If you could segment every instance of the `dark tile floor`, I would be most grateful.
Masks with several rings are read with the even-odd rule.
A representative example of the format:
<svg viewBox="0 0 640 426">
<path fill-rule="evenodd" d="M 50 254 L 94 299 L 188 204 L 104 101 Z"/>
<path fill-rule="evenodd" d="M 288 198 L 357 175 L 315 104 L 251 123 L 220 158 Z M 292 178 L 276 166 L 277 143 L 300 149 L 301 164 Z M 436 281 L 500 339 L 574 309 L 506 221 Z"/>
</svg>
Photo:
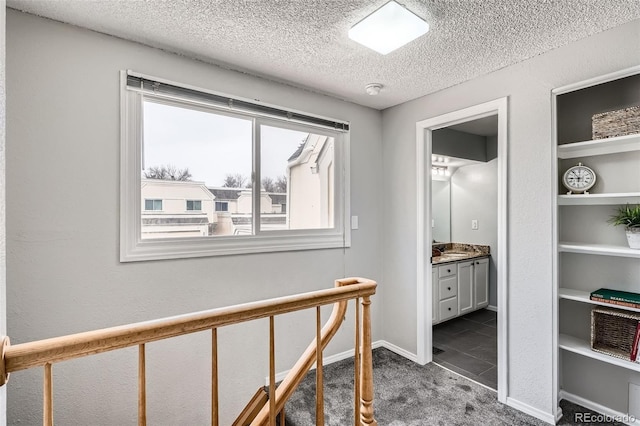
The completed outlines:
<svg viewBox="0 0 640 426">
<path fill-rule="evenodd" d="M 434 326 L 433 331 L 434 362 L 442 366 L 489 387 L 497 390 L 497 312 L 482 309 Z"/>
</svg>

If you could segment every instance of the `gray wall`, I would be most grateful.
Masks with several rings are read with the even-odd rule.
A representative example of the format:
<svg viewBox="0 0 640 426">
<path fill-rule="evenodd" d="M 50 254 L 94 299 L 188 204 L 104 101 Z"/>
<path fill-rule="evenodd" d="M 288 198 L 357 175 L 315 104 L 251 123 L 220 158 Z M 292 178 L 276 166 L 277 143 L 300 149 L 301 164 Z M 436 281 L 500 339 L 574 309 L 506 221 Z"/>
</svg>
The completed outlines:
<svg viewBox="0 0 640 426">
<path fill-rule="evenodd" d="M 489 304 L 497 307 L 497 274 L 496 263 L 498 258 L 497 235 L 497 209 L 498 205 L 497 158 L 489 162 L 461 167 L 451 176 L 451 233 L 453 242 L 486 245 L 490 245 L 491 255 L 489 266 L 490 285 L 489 290 Z M 470 224 L 473 219 L 478 220 L 478 230 L 472 230 Z"/>
<path fill-rule="evenodd" d="M 497 136 L 487 136 L 486 138 L 486 142 L 487 152 L 486 150 L 487 161 L 490 161 L 496 158 L 497 158 L 498 154 L 497 149 Z"/>
<path fill-rule="evenodd" d="M 590 140 L 592 136 L 592 118 L 594 114 L 626 108 L 637 105 L 637 95 L 640 91 L 640 75 L 634 75 L 603 85 L 592 86 L 587 90 L 579 90 L 559 96 L 557 100 L 558 128 L 558 143 L 562 144 Z M 620 95 L 625 93 L 629 96 Z"/>
<path fill-rule="evenodd" d="M 556 182 L 552 182 L 551 93 L 553 88 L 633 66 L 638 64 L 640 48 L 640 19 L 627 24 L 576 42 L 515 65 L 398 106 L 383 111 L 383 150 L 385 182 L 382 192 L 390 196 L 384 206 L 384 273 L 386 285 L 384 297 L 384 336 L 388 341 L 414 353 L 416 349 L 416 215 L 415 122 L 505 96 L 509 96 L 508 213 L 508 313 L 509 318 L 508 351 L 508 397 L 547 415 L 555 413 L 557 403 L 552 396 L 552 335 L 554 331 L 552 325 L 552 196 L 556 194 Z"/>
<path fill-rule="evenodd" d="M 7 268 L 8 333 L 15 343 L 331 287 L 335 278 L 357 275 L 381 281 L 381 165 L 381 112 L 202 63 L 130 42 L 10 10 L 7 14 Z M 118 260 L 119 211 L 120 111 L 119 72 L 125 68 L 199 87 L 351 121 L 351 213 L 360 217 L 360 228 L 352 233 L 352 248 L 218 257 L 120 264 Z M 136 348 L 126 350 L 54 365 L 54 394 L 57 424 L 120 424 L 136 424 Z M 210 334 L 203 333 L 148 345 L 148 413 L 150 424 L 206 424 L 209 418 Z M 268 371 L 268 324 L 267 320 L 220 329 L 220 348 L 222 424 L 230 424 L 265 378 Z M 288 370 L 315 334 L 314 312 L 291 314 L 276 319 L 277 371 Z M 41 422 L 41 373 L 40 369 L 12 374 L 8 400 L 10 424 L 36 424 Z M 353 321 L 348 320 L 326 351 L 326 356 L 353 348 Z M 382 338 L 381 285 L 372 303 L 374 340 Z M 329 307 L 322 312 L 327 319 Z"/>
<path fill-rule="evenodd" d="M 466 159 L 487 162 L 487 148 L 486 137 L 446 128 L 432 131 L 432 153 L 437 154 Z"/>
</svg>

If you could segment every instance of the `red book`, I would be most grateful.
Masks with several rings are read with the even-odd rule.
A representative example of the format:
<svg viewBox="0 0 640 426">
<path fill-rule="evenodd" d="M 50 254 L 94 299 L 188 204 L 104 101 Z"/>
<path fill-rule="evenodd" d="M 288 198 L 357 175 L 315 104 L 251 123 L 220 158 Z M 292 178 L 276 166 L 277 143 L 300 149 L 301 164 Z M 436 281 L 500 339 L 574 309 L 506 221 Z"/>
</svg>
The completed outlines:
<svg viewBox="0 0 640 426">
<path fill-rule="evenodd" d="M 632 348 L 630 356 L 630 360 L 635 362 L 637 358 L 638 352 L 638 346 L 640 338 L 640 321 L 639 321 L 636 328 L 635 335 L 634 335 Z"/>
</svg>

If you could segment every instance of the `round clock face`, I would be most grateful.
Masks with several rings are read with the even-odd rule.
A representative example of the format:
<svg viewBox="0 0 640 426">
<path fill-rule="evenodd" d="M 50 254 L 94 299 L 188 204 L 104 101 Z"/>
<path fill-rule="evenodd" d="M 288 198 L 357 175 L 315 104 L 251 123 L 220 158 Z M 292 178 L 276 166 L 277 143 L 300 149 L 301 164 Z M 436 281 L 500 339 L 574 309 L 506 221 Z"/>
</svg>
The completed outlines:
<svg viewBox="0 0 640 426">
<path fill-rule="evenodd" d="M 593 187 L 596 181 L 596 175 L 593 170 L 579 163 L 578 165 L 569 168 L 563 175 L 563 183 L 566 188 L 573 192 L 584 192 Z"/>
</svg>

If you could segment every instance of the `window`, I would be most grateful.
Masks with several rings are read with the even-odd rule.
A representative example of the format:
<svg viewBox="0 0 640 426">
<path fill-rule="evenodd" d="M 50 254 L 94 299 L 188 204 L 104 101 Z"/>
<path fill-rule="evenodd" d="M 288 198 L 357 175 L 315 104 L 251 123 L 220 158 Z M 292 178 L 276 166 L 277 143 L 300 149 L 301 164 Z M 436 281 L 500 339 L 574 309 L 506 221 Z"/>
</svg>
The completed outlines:
<svg viewBox="0 0 640 426">
<path fill-rule="evenodd" d="M 123 122 L 121 198 L 121 261 L 129 261 L 275 251 L 343 247 L 350 246 L 350 231 L 345 225 L 349 216 L 348 189 L 348 124 L 275 108 L 123 73 Z"/>
<path fill-rule="evenodd" d="M 187 200 L 186 203 L 186 210 L 189 211 L 201 211 L 202 209 L 202 201 L 200 200 Z"/>
<path fill-rule="evenodd" d="M 145 199 L 145 210 L 152 211 L 161 211 L 162 209 L 162 200 L 160 199 Z"/>
</svg>

